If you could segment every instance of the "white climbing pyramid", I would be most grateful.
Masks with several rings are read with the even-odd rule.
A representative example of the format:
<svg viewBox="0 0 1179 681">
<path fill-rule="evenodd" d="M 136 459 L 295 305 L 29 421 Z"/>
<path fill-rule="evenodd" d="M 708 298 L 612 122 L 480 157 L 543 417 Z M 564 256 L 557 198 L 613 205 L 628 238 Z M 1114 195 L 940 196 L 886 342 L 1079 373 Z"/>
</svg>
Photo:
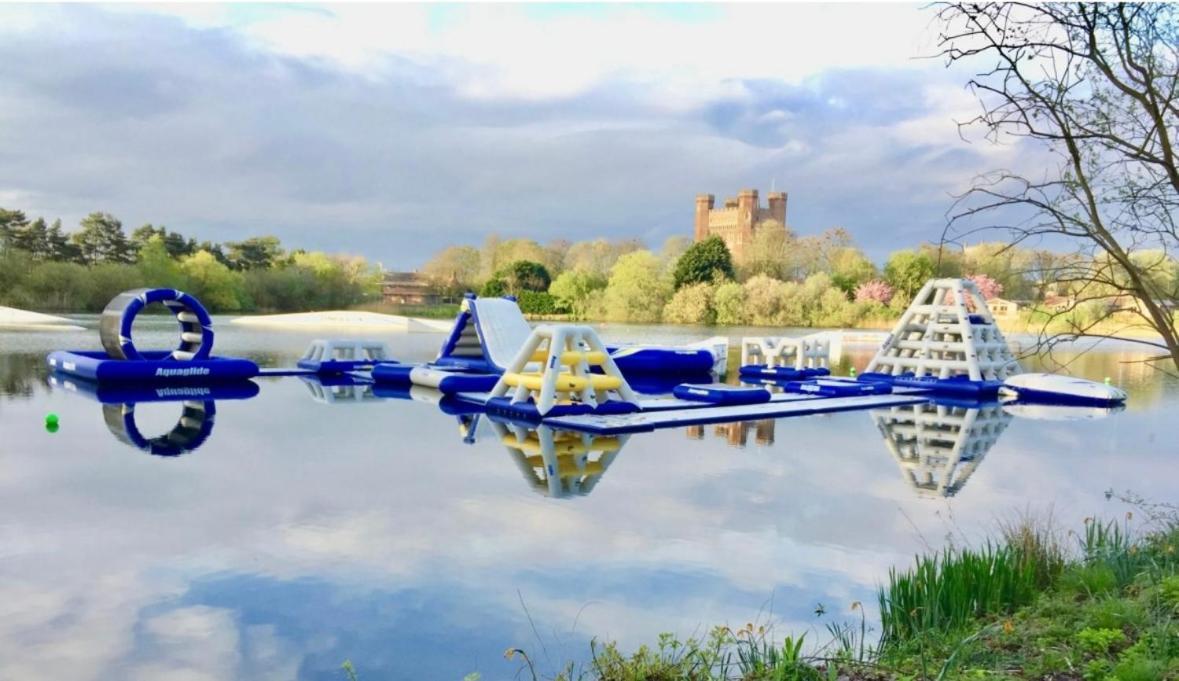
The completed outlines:
<svg viewBox="0 0 1179 681">
<path fill-rule="evenodd" d="M 929 376 L 944 378 L 967 374 L 972 381 L 1001 380 L 1021 372 L 1020 367 L 997 326 L 984 298 L 972 281 L 964 279 L 946 278 L 930 280 L 920 291 L 868 366 L 867 371 L 896 375 L 911 372 L 917 377 Z"/>
</svg>

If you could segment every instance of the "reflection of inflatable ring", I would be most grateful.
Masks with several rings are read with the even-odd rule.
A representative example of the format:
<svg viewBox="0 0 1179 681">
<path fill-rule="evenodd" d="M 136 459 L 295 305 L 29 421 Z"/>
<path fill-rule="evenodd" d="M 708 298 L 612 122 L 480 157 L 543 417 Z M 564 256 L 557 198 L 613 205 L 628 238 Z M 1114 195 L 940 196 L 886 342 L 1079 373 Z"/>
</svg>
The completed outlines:
<svg viewBox="0 0 1179 681">
<path fill-rule="evenodd" d="M 162 303 L 175 315 L 181 327 L 180 343 L 177 349 L 171 352 L 171 358 L 178 360 L 205 359 L 209 357 L 213 344 L 212 322 L 208 313 L 193 296 L 173 289 L 137 289 L 124 292 L 112 299 L 103 311 L 100 323 L 100 336 L 102 344 L 109 356 L 114 359 L 141 360 L 146 358 L 134 347 L 131 336 L 134 319 L 143 308 L 152 303 Z"/>
<path fill-rule="evenodd" d="M 112 405 L 108 404 L 103 406 L 104 419 L 110 432 L 118 439 L 124 443 L 153 455 L 169 457 L 179 456 L 200 447 L 210 435 L 214 424 L 215 406 L 214 401 L 185 401 L 183 405 L 183 410 L 177 423 L 169 433 L 153 438 L 146 438 L 139 430 L 135 420 L 135 404 Z"/>
</svg>

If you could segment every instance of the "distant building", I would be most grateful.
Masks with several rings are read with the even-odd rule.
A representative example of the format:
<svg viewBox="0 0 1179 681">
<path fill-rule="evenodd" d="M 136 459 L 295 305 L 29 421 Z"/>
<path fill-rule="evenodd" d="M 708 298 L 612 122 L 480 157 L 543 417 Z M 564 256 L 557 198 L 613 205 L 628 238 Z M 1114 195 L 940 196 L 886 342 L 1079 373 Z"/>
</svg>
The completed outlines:
<svg viewBox="0 0 1179 681">
<path fill-rule="evenodd" d="M 396 305 L 428 305 L 444 302 L 444 293 L 429 277 L 417 272 L 386 272 L 381 284 L 382 296 L 385 302 Z"/>
<path fill-rule="evenodd" d="M 1002 320 L 1012 320 L 1018 318 L 1021 307 L 1019 302 L 995 297 L 987 301 L 987 305 L 995 319 Z"/>
<path fill-rule="evenodd" d="M 767 195 L 768 207 L 759 206 L 758 190 L 753 189 L 742 189 L 735 198 L 726 199 L 720 208 L 715 207 L 715 197 L 709 193 L 696 196 L 696 207 L 694 240 L 698 242 L 717 235 L 725 242 L 736 263 L 743 261 L 757 231 L 764 228 L 769 229 L 785 230 L 786 220 L 787 194 L 783 192 L 771 192 Z"/>
</svg>

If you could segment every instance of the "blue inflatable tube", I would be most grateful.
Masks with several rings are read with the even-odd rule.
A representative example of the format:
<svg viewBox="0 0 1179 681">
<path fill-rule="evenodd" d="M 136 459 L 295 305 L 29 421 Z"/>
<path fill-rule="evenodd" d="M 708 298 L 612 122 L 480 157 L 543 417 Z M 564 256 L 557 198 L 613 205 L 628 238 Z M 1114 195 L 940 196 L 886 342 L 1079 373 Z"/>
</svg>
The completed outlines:
<svg viewBox="0 0 1179 681">
<path fill-rule="evenodd" d="M 137 360 L 147 359 L 146 355 L 138 350 L 133 343 L 132 330 L 135 317 L 147 306 L 154 303 L 161 303 L 173 313 L 180 325 L 180 342 L 176 350 L 169 353 L 173 360 L 203 360 L 210 356 L 213 344 L 212 321 L 207 311 L 192 295 L 173 289 L 134 289 L 122 293 L 111 300 L 103 311 L 100 322 L 100 340 L 110 359 Z"/>
<path fill-rule="evenodd" d="M 378 364 L 372 369 L 372 379 L 375 384 L 404 387 L 414 385 L 436 389 L 445 394 L 450 395 L 463 392 L 486 392 L 491 390 L 499 380 L 499 374 L 493 374 L 455 371 L 443 366 L 427 365 Z"/>
<path fill-rule="evenodd" d="M 830 375 L 830 370 L 824 367 L 797 369 L 793 367 L 772 367 L 762 364 L 740 366 L 739 376 L 743 378 L 749 378 L 797 381 Z"/>
<path fill-rule="evenodd" d="M 888 394 L 892 392 L 892 388 L 889 384 L 883 383 L 824 380 L 808 380 L 806 381 L 791 381 L 781 384 L 785 391 L 794 393 L 818 395 L 825 397 L 845 397 L 882 394 Z"/>
<path fill-rule="evenodd" d="M 762 403 L 770 401 L 771 395 L 769 391 L 761 387 L 739 386 L 715 383 L 705 384 L 691 384 L 685 383 L 676 386 L 673 391 L 674 396 L 680 399 L 710 403 L 718 405 L 741 405 Z"/>
<path fill-rule="evenodd" d="M 996 397 L 1003 385 L 1003 381 L 974 381 L 965 375 L 943 378 L 929 376 L 917 377 L 910 373 L 895 375 L 873 372 L 861 374 L 857 377 L 857 381 L 873 383 L 884 383 L 897 387 L 916 388 L 928 390 L 933 394 L 974 399 L 983 399 Z"/>
<path fill-rule="evenodd" d="M 209 357 L 201 360 L 176 361 L 171 351 L 147 351 L 138 353 L 140 360 L 128 360 L 112 359 L 101 351 L 54 351 L 47 356 L 47 363 L 53 371 L 96 382 L 147 383 L 204 383 L 242 381 L 258 376 L 259 370 L 257 364 L 248 360 L 237 358 Z"/>
<path fill-rule="evenodd" d="M 715 360 L 711 351 L 704 349 L 683 349 L 640 346 L 607 346 L 607 350 L 617 366 L 624 376 L 637 375 L 668 375 L 709 373 L 712 369 Z"/>
</svg>

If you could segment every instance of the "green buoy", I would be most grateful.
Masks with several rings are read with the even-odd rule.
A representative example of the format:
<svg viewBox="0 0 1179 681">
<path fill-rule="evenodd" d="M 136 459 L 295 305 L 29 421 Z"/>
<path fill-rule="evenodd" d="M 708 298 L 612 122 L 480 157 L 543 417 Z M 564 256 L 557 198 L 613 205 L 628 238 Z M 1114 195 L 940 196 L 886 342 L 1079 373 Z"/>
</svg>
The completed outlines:
<svg viewBox="0 0 1179 681">
<path fill-rule="evenodd" d="M 852 377 L 856 377 L 856 370 L 854 366 L 850 368 L 850 373 L 848 374 Z"/>
<path fill-rule="evenodd" d="M 45 416 L 45 427 L 47 431 L 52 433 L 57 431 L 59 428 L 59 418 L 57 414 L 51 412 Z"/>
</svg>

